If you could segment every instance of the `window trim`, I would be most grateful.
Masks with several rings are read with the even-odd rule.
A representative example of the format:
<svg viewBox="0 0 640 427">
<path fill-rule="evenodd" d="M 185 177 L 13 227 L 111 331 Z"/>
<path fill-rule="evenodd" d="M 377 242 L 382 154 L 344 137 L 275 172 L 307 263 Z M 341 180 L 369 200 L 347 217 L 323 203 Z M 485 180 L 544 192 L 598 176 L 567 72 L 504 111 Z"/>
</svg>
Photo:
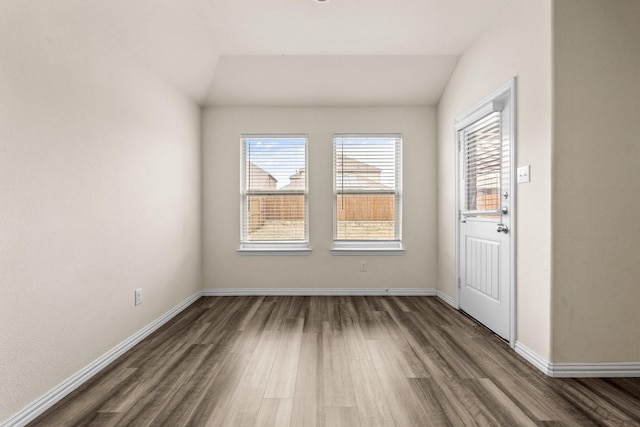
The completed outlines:
<svg viewBox="0 0 640 427">
<path fill-rule="evenodd" d="M 331 252 L 334 255 L 402 255 L 405 251 L 402 241 L 396 240 L 384 241 L 386 240 L 334 240 Z"/>
<path fill-rule="evenodd" d="M 311 249 L 309 239 L 309 233 L 308 160 L 308 135 L 299 133 L 293 134 L 241 134 L 240 155 L 240 245 L 237 252 L 242 255 L 275 255 L 279 256 L 300 255 L 311 255 Z M 246 141 L 252 139 L 304 139 L 304 150 L 305 188 L 301 190 L 282 191 L 260 190 L 246 190 Z M 250 241 L 245 239 L 245 209 L 248 196 L 260 194 L 279 194 L 304 195 L 304 240 L 260 241 Z"/>
<path fill-rule="evenodd" d="M 332 156 L 333 168 L 332 174 L 333 182 L 333 235 L 331 251 L 332 255 L 402 255 L 405 251 L 402 236 L 402 203 L 403 199 L 402 180 L 402 155 L 403 135 L 399 133 L 334 133 L 333 138 Z M 337 140 L 342 139 L 350 139 L 364 139 L 371 138 L 382 139 L 387 138 L 396 140 L 395 152 L 398 154 L 395 160 L 395 190 L 344 190 L 339 193 L 336 178 L 336 160 Z M 338 194 L 395 194 L 395 234 L 398 239 L 388 240 L 337 240 L 338 219 L 337 208 Z"/>
<path fill-rule="evenodd" d="M 264 242 L 242 242 L 238 251 L 241 255 L 282 255 L 286 256 L 291 255 L 311 255 L 311 249 L 308 242 L 286 241 L 280 241 L 274 242 L 266 241 Z"/>
</svg>

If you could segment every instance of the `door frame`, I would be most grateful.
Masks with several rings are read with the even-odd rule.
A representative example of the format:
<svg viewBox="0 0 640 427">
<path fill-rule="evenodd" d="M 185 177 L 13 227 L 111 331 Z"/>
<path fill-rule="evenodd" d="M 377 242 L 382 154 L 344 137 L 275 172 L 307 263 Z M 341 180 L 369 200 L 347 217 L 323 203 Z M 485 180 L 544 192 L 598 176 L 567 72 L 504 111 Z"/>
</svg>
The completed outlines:
<svg viewBox="0 0 640 427">
<path fill-rule="evenodd" d="M 511 203 L 510 218 L 511 222 L 509 235 L 510 243 L 510 303 L 509 345 L 515 349 L 516 337 L 516 292 L 517 288 L 516 283 L 516 261 L 517 201 L 516 172 L 517 168 L 516 143 L 516 76 L 461 114 L 455 117 L 454 121 L 455 203 L 454 217 L 455 229 L 455 272 L 454 277 L 455 299 L 455 308 L 460 310 L 460 221 L 461 208 L 460 203 L 460 157 L 458 147 L 459 143 L 459 131 L 492 111 L 494 102 L 508 94 L 509 101 L 507 107 L 512 121 L 509 132 L 510 166 L 510 193 Z"/>
</svg>

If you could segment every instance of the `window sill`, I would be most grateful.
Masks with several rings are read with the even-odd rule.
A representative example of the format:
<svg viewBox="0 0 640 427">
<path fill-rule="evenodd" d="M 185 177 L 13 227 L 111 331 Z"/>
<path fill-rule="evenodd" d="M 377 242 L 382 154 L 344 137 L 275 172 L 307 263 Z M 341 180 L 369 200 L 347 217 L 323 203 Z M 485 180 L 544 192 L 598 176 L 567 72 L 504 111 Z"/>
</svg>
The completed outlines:
<svg viewBox="0 0 640 427">
<path fill-rule="evenodd" d="M 403 255 L 405 251 L 403 247 L 402 242 L 398 241 L 335 241 L 331 250 L 332 255 Z"/>
<path fill-rule="evenodd" d="M 270 256 L 302 256 L 311 254 L 311 249 L 307 242 L 298 243 L 288 242 L 286 243 L 243 243 L 238 250 L 238 254 L 245 255 Z"/>
</svg>

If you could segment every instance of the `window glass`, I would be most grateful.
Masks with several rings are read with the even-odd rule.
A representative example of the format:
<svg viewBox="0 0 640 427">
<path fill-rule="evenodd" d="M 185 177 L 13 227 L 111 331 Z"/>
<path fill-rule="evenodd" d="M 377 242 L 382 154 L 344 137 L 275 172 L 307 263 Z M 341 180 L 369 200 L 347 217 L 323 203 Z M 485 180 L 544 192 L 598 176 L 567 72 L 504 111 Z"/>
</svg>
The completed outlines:
<svg viewBox="0 0 640 427">
<path fill-rule="evenodd" d="M 242 243 L 269 243 L 308 242 L 308 226 L 306 156 L 307 139 L 305 135 L 244 135 L 242 139 L 241 191 L 242 195 L 241 208 L 242 212 L 241 237 Z"/>
<path fill-rule="evenodd" d="M 334 135 L 334 200 L 335 206 L 334 241 L 399 241 L 401 237 L 401 135 Z"/>
</svg>

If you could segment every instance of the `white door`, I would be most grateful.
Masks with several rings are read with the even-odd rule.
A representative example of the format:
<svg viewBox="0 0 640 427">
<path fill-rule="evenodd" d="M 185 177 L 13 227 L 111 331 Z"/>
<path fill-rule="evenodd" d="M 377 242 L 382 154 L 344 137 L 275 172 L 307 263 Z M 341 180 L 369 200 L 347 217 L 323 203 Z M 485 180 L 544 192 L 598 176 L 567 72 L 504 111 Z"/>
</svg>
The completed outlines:
<svg viewBox="0 0 640 427">
<path fill-rule="evenodd" d="M 513 206 L 511 160 L 513 156 L 513 135 L 512 84 L 507 91 L 500 91 L 488 101 L 480 104 L 457 120 L 456 129 L 458 144 L 458 289 L 459 305 L 461 309 L 485 325 L 498 335 L 507 340 L 511 340 L 512 299 L 511 256 Z"/>
</svg>

